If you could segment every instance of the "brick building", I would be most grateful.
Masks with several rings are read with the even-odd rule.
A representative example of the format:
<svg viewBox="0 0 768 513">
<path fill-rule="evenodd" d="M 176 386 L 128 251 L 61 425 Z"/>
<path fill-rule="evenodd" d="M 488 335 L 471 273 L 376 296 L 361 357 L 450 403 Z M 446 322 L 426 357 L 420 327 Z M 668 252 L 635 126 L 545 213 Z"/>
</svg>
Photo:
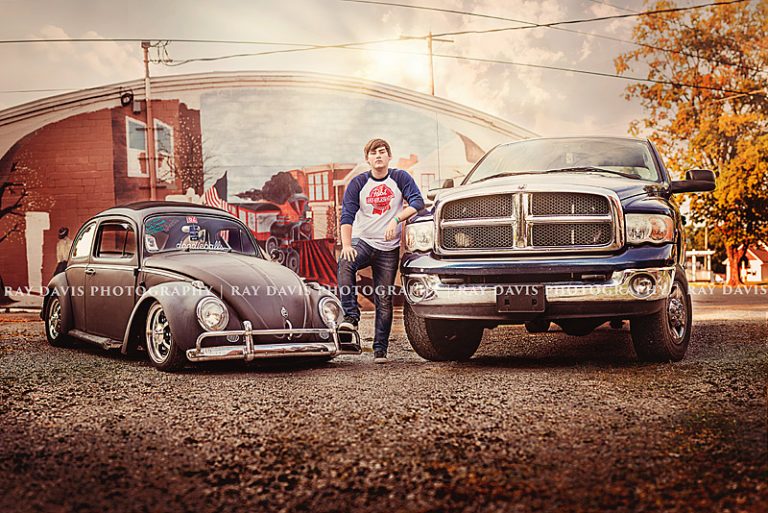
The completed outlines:
<svg viewBox="0 0 768 513">
<path fill-rule="evenodd" d="M 6 194 L 1 208 L 11 204 L 21 194 L 25 194 L 19 213 L 0 217 L 0 235 L 17 227 L 0 246 L 0 274 L 6 286 L 16 287 L 45 285 L 56 267 L 55 252 L 58 228 L 69 227 L 71 239 L 84 220 L 105 209 L 118 204 L 148 199 L 150 186 L 147 164 L 145 107 L 129 105 L 79 114 L 39 127 L 16 142 L 0 159 L 0 183 L 21 183 Z M 158 184 L 157 197 L 162 200 L 168 195 L 182 194 L 190 187 L 199 195 L 202 191 L 203 168 L 199 150 L 200 140 L 199 111 L 191 110 L 177 100 L 153 100 L 153 116 L 155 123 Z"/>
<path fill-rule="evenodd" d="M 498 143 L 536 135 L 512 123 L 443 99 L 371 81 L 308 73 L 280 72 L 226 72 L 152 78 L 152 120 L 148 119 L 143 80 L 89 89 L 46 98 L 0 111 L 0 279 L 11 288 L 45 286 L 56 266 L 57 229 L 68 226 L 72 239 L 83 222 L 95 213 L 118 204 L 150 199 L 147 140 L 148 126 L 153 129 L 157 175 L 156 198 L 160 200 L 170 196 L 198 201 L 205 190 L 223 176 L 228 176 L 228 192 L 222 200 L 237 204 L 239 193 L 260 189 L 274 174 L 291 170 L 310 206 L 313 239 L 337 239 L 338 206 L 349 178 L 366 169 L 360 150 L 370 137 L 384 137 L 393 145 L 393 164 L 409 170 L 424 188 L 469 168 L 480 154 Z M 370 124 L 371 119 L 385 120 L 383 127 Z"/>
</svg>

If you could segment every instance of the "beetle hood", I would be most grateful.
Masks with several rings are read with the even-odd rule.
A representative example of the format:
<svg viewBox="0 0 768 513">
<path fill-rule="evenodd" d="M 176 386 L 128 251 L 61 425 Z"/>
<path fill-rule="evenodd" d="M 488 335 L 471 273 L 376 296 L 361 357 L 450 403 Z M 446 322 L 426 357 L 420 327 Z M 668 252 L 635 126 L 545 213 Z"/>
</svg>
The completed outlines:
<svg viewBox="0 0 768 513">
<path fill-rule="evenodd" d="M 298 275 L 287 268 L 277 263 L 253 257 L 230 253 L 217 254 L 196 252 L 174 252 L 148 257 L 144 263 L 145 267 L 170 271 L 184 275 L 192 279 L 201 281 L 218 295 L 236 311 L 241 320 L 251 320 L 254 329 L 280 329 L 284 327 L 286 316 L 294 328 L 307 327 L 311 324 L 313 315 L 310 309 L 309 290 Z"/>
</svg>

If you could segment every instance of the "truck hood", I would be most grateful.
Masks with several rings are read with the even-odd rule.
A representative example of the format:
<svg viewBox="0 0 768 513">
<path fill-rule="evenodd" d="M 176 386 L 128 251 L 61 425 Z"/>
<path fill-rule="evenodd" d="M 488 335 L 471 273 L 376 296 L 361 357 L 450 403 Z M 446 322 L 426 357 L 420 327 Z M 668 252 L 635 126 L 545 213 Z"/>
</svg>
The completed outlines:
<svg viewBox="0 0 768 513">
<path fill-rule="evenodd" d="M 438 194 L 436 201 L 447 201 L 457 194 L 469 193 L 473 191 L 485 195 L 489 193 L 489 189 L 497 187 L 502 190 L 512 192 L 519 190 L 524 185 L 528 188 L 535 188 L 540 186 L 553 187 L 567 192 L 570 186 L 588 186 L 597 187 L 614 191 L 622 201 L 629 198 L 643 194 L 656 193 L 665 186 L 661 183 L 630 179 L 617 175 L 608 175 L 590 174 L 582 172 L 563 172 L 548 174 L 527 174 L 490 179 L 477 183 L 444 190 Z"/>
<path fill-rule="evenodd" d="M 313 317 L 310 307 L 310 292 L 299 276 L 280 264 L 262 259 L 233 253 L 191 252 L 170 252 L 149 257 L 144 262 L 144 267 L 174 272 L 202 282 L 236 311 L 241 320 L 251 320 L 254 329 L 270 328 L 279 329 L 284 327 L 284 317 L 281 311 L 284 307 L 292 325 L 296 328 L 310 326 Z"/>
</svg>

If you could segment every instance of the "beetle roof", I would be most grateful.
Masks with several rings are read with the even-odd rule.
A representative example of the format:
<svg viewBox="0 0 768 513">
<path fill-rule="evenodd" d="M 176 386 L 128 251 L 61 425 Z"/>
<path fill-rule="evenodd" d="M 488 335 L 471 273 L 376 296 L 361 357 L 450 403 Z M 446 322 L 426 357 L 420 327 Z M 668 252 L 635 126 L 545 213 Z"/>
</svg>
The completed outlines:
<svg viewBox="0 0 768 513">
<path fill-rule="evenodd" d="M 183 202 L 159 201 L 142 201 L 113 207 L 101 212 L 93 217 L 100 217 L 112 215 L 122 215 L 130 218 L 140 224 L 149 215 L 160 213 L 195 214 L 206 214 L 221 215 L 233 217 L 229 212 L 213 207 Z"/>
</svg>

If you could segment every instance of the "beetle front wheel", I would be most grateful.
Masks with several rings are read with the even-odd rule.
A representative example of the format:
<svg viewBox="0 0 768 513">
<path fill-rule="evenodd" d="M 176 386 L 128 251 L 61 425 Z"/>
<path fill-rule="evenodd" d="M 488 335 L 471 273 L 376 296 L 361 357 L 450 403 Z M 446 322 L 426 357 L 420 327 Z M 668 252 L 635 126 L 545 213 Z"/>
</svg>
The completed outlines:
<svg viewBox="0 0 768 513">
<path fill-rule="evenodd" d="M 150 360 L 153 366 L 162 371 L 170 371 L 177 370 L 183 367 L 186 362 L 186 358 L 183 352 L 173 338 L 169 322 L 162 306 L 159 302 L 154 302 L 150 307 L 147 314 L 146 323 L 146 336 L 145 341 Z"/>
</svg>

